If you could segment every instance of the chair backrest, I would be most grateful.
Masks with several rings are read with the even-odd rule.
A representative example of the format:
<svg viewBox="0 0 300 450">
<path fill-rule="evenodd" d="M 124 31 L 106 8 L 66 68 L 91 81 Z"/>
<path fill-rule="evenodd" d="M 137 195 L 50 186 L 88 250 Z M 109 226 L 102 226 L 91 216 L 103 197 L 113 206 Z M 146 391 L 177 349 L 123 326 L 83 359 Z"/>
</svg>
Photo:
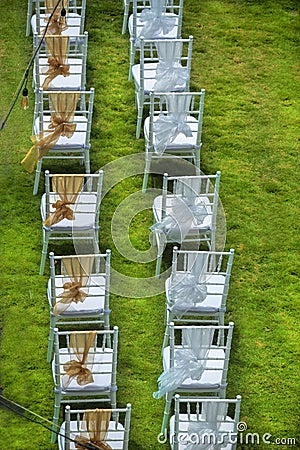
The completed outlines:
<svg viewBox="0 0 300 450">
<path fill-rule="evenodd" d="M 172 38 L 181 38 L 183 7 L 183 0 L 133 0 L 132 28 L 131 37 L 133 40 L 143 36 L 148 39 L 153 39 L 161 37 L 169 38 L 171 33 Z M 153 27 L 153 20 L 157 22 Z M 175 33 L 173 32 L 175 28 Z"/>
<path fill-rule="evenodd" d="M 110 275 L 110 267 L 111 251 L 107 250 L 105 254 L 72 255 L 68 256 L 55 256 L 53 252 L 50 252 L 49 256 L 50 260 L 50 299 L 52 308 L 56 305 L 57 301 L 61 301 L 63 298 L 57 298 L 56 290 L 57 286 L 63 286 L 65 282 L 69 281 L 73 279 L 79 280 L 81 285 L 84 289 L 84 294 L 86 294 L 90 297 L 99 296 L 99 292 L 89 288 L 99 287 L 103 291 L 104 299 L 104 313 L 108 314 L 109 312 Z"/>
<path fill-rule="evenodd" d="M 175 325 L 172 321 L 169 325 L 170 363 L 170 367 L 174 367 L 175 355 L 175 349 L 186 349 L 191 350 L 196 355 L 198 360 L 202 360 L 206 371 L 212 370 L 219 373 L 220 384 L 220 388 L 225 389 L 227 384 L 227 377 L 231 346 L 233 333 L 234 323 L 230 321 L 229 325 L 220 326 L 218 325 L 188 326 L 180 325 Z M 221 350 L 223 363 L 216 365 L 209 364 L 209 362 L 216 359 L 215 355 L 210 356 L 210 352 L 215 350 Z M 220 355 L 218 355 L 216 360 L 220 359 Z"/>
<path fill-rule="evenodd" d="M 61 35 L 45 35 L 45 45 L 40 46 L 42 36 L 35 32 L 33 37 L 35 59 L 34 62 L 34 83 L 36 89 L 41 88 L 45 90 L 55 89 L 70 90 L 79 89 L 84 90 L 86 83 L 86 66 L 87 60 L 88 32 L 84 32 L 83 34 L 71 36 Z"/>
<path fill-rule="evenodd" d="M 72 104 L 75 105 L 74 115 L 72 114 L 67 118 L 71 123 L 76 125 L 75 132 L 79 139 L 81 147 L 89 148 L 92 123 L 94 100 L 94 87 L 87 91 L 48 91 L 40 88 L 36 90 L 33 127 L 33 134 L 37 134 L 46 131 L 53 130 L 52 125 L 49 129 L 51 118 L 61 114 L 65 115 L 67 110 L 66 105 L 68 106 Z M 56 105 L 53 104 L 54 95 L 56 95 Z M 87 126 L 81 126 L 84 121 Z M 72 142 L 70 141 L 70 146 L 72 146 Z M 66 141 L 66 146 L 69 144 Z"/>
<path fill-rule="evenodd" d="M 231 273 L 234 255 L 234 249 L 232 249 L 228 252 L 204 251 L 180 250 L 177 246 L 173 246 L 172 267 L 170 285 L 171 286 L 182 280 L 184 276 L 193 275 L 197 283 L 201 283 L 207 287 L 206 295 L 208 296 L 215 295 L 220 292 L 218 285 L 220 284 L 222 296 L 221 308 L 225 310 L 226 300 L 228 293 Z M 215 277 L 213 275 L 220 275 L 221 277 Z"/>
<path fill-rule="evenodd" d="M 65 421 L 60 429 L 61 434 L 59 437 L 59 450 L 70 450 L 72 440 L 79 436 L 85 439 L 81 442 L 88 444 L 90 437 L 90 432 L 97 432 L 96 428 L 92 423 L 88 430 L 87 425 L 89 418 L 86 414 L 92 414 L 92 419 L 95 423 L 98 418 L 99 424 L 103 424 L 103 420 L 101 417 L 105 416 L 105 426 L 101 428 L 98 435 L 102 435 L 101 442 L 121 450 L 128 450 L 130 428 L 131 412 L 131 404 L 127 404 L 125 408 L 113 408 L 109 410 L 98 408 L 100 409 L 72 409 L 68 404 L 65 409 Z M 98 417 L 93 416 L 93 414 L 99 415 Z M 107 430 L 103 429 L 108 425 Z"/>
<path fill-rule="evenodd" d="M 99 225 L 100 206 L 101 202 L 103 175 L 103 171 L 93 174 L 71 175 L 73 174 L 50 174 L 47 169 L 45 172 L 45 196 L 44 211 L 42 211 L 42 216 L 47 218 L 51 216 L 53 203 L 63 201 L 66 205 L 70 205 L 76 220 L 76 215 L 79 221 L 81 215 L 89 219 L 88 222 L 93 224 L 94 229 L 98 229 Z M 70 229 L 72 229 L 72 220 L 70 220 Z M 57 212 L 60 208 L 58 204 L 56 211 Z"/>
<path fill-rule="evenodd" d="M 204 203 L 206 211 L 205 214 L 211 218 L 211 226 L 215 228 L 219 198 L 219 189 L 221 172 L 219 171 L 214 175 L 175 176 L 169 176 L 166 172 L 163 177 L 162 200 L 162 218 L 165 217 L 167 209 L 167 196 L 179 196 L 184 201 L 188 201 L 187 205 L 189 206 L 189 200 L 195 198 Z M 193 210 L 190 211 L 194 214 Z"/>
<path fill-rule="evenodd" d="M 189 87 L 192 56 L 193 37 L 191 36 L 187 39 L 157 39 L 147 40 L 143 38 L 140 39 L 140 62 L 139 67 L 139 88 L 149 94 L 150 91 L 157 92 L 188 91 Z M 134 73 L 135 67 L 132 68 Z"/>
<path fill-rule="evenodd" d="M 76 376 L 81 376 L 79 365 L 84 367 L 88 370 L 84 374 L 85 379 L 81 386 L 90 384 L 95 382 L 98 385 L 88 390 L 90 392 L 106 390 L 111 391 L 116 391 L 117 356 L 118 348 L 118 327 L 116 326 L 111 330 L 79 331 L 61 331 L 57 328 L 54 329 L 54 361 L 53 368 L 54 372 L 55 388 L 57 392 L 65 392 L 71 382 L 75 380 L 79 385 L 80 381 Z M 77 369 L 79 373 L 74 375 L 72 368 L 72 361 L 76 362 Z M 108 358 L 103 357 L 107 354 Z"/>
<path fill-rule="evenodd" d="M 169 118 L 165 126 L 166 142 L 168 142 L 168 135 L 170 143 L 176 136 L 172 136 L 174 126 L 170 126 L 168 122 L 174 120 L 181 125 L 196 131 L 195 147 L 199 147 L 201 145 L 204 105 L 205 89 L 201 89 L 201 92 L 174 92 L 170 93 L 162 92 L 151 92 L 150 95 L 149 131 L 149 147 L 155 149 L 157 144 L 154 127 L 157 120 L 161 120 L 162 116 Z M 161 129 L 160 136 L 163 130 Z M 184 148 L 184 141 L 182 145 Z"/>
<path fill-rule="evenodd" d="M 235 399 L 229 399 L 190 397 L 181 397 L 178 393 L 175 396 L 175 413 L 171 421 L 174 420 L 174 424 L 171 423 L 172 428 L 170 435 L 170 442 L 173 449 L 178 450 L 184 442 L 193 445 L 193 448 L 215 448 L 215 445 L 223 443 L 225 448 L 227 443 L 234 444 L 230 448 L 234 449 L 238 430 L 238 425 L 240 416 L 241 396 L 237 395 Z"/>
<path fill-rule="evenodd" d="M 75 34 L 83 34 L 84 30 L 85 23 L 86 5 L 86 0 L 65 0 L 64 5 L 66 12 L 65 20 L 66 26 L 72 36 L 74 30 L 76 29 L 79 32 Z M 47 9 L 47 4 L 46 0 L 36 0 L 36 29 L 35 31 L 39 34 L 41 34 L 45 28 L 47 24 L 47 20 L 52 12 Z M 60 16 L 60 13 L 62 2 L 57 10 Z"/>
</svg>

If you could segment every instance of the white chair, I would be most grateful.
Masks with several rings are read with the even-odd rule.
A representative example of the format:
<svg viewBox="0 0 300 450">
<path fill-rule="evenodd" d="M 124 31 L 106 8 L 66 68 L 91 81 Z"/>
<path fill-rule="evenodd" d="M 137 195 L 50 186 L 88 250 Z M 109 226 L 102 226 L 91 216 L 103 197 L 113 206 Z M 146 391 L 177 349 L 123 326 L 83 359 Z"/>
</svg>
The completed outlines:
<svg viewBox="0 0 300 450">
<path fill-rule="evenodd" d="M 52 368 L 54 384 L 54 392 L 55 396 L 53 422 L 53 429 L 51 437 L 51 441 L 55 443 L 61 403 L 74 402 L 76 398 L 76 403 L 109 403 L 112 408 L 116 408 L 116 396 L 117 386 L 116 382 L 117 362 L 118 340 L 118 327 L 115 326 L 113 330 L 81 331 L 59 331 L 56 327 L 54 331 L 54 358 Z M 112 344 L 112 349 L 107 343 L 109 334 L 111 336 Z"/>
<path fill-rule="evenodd" d="M 150 104 L 149 96 L 151 92 L 175 92 L 188 91 L 189 87 L 191 66 L 193 37 L 191 35 L 188 39 L 166 39 L 150 40 L 140 39 L 140 62 L 132 67 L 132 74 L 135 84 L 135 88 L 136 106 L 138 111 L 137 118 L 136 137 L 139 139 L 143 114 L 143 107 Z"/>
<path fill-rule="evenodd" d="M 164 159 L 171 159 L 177 157 L 192 162 L 195 166 L 196 171 L 200 171 L 200 154 L 201 146 L 205 91 L 203 88 L 200 92 L 196 92 L 150 93 L 150 115 L 145 119 L 144 126 L 145 148 L 145 166 L 143 184 L 143 192 L 147 189 L 148 181 L 152 160 L 160 161 Z"/>
<path fill-rule="evenodd" d="M 74 450 L 77 448 L 76 443 L 82 443 L 86 445 L 93 444 L 98 445 L 98 448 L 104 448 L 104 444 L 108 445 L 111 450 L 128 450 L 130 428 L 131 412 L 131 405 L 127 404 L 125 408 L 103 409 L 72 409 L 68 404 L 65 409 L 65 420 L 61 426 L 60 430 L 60 434 L 58 438 L 58 446 L 59 450 Z"/>
<path fill-rule="evenodd" d="M 234 324 L 231 321 L 228 326 L 207 325 L 201 326 L 175 326 L 172 321 L 169 326 L 169 346 L 164 347 L 163 352 L 163 365 L 164 371 L 158 379 L 158 391 L 152 395 L 157 399 L 165 396 L 165 406 L 161 432 L 165 434 L 166 432 L 171 403 L 173 396 L 177 393 L 207 395 L 207 394 L 224 399 L 226 394 L 228 368 Z M 225 335 L 225 344 L 222 343 Z"/>
<path fill-rule="evenodd" d="M 86 31 L 83 35 L 75 36 L 71 47 L 70 44 L 72 36 L 56 35 L 45 35 L 45 46 L 41 46 L 35 57 L 33 73 L 33 82 L 35 90 L 41 88 L 45 90 L 85 90 L 86 86 L 86 68 L 87 56 L 88 34 Z M 34 33 L 34 53 L 38 48 L 39 42 L 41 37 L 36 33 Z"/>
<path fill-rule="evenodd" d="M 133 14 L 130 15 L 128 22 L 128 27 L 130 38 L 130 56 L 129 79 L 131 79 L 132 66 L 134 65 L 136 51 L 139 49 L 141 36 L 145 39 L 176 39 L 181 38 L 183 4 L 183 0 L 174 0 L 170 1 L 166 0 L 133 0 Z"/>
<path fill-rule="evenodd" d="M 185 398 L 176 393 L 175 398 L 175 413 L 170 420 L 170 445 L 172 450 L 236 450 L 238 427 L 240 415 L 241 396 L 237 395 L 235 399 L 224 399 L 195 397 Z"/>
<path fill-rule="evenodd" d="M 224 325 L 224 318 L 226 310 L 226 304 L 229 288 L 231 272 L 235 250 L 231 249 L 227 252 L 179 250 L 178 247 L 174 247 L 173 252 L 171 277 L 167 278 L 165 285 L 166 293 L 166 331 L 164 341 L 166 347 L 168 339 L 169 323 L 210 324 Z"/>
<path fill-rule="evenodd" d="M 52 34 L 80 35 L 84 33 L 86 5 L 86 0 L 61 0 L 55 11 L 48 27 L 48 32 Z M 28 0 L 26 31 L 26 36 L 30 36 L 30 29 L 34 33 L 42 34 L 48 22 L 48 20 L 53 10 L 57 4 L 59 0 Z M 61 12 L 63 5 L 66 10 L 66 15 L 61 17 Z M 33 15 L 33 6 L 35 3 L 35 10 Z"/>
<path fill-rule="evenodd" d="M 205 244 L 208 250 L 213 251 L 217 250 L 217 246 L 216 240 L 217 232 L 222 235 L 223 229 L 217 230 L 217 217 L 219 201 L 219 189 L 221 173 L 219 171 L 214 175 L 177 176 L 172 177 L 165 173 L 163 179 L 162 195 L 155 197 L 153 204 L 154 225 L 150 228 L 152 232 L 157 248 L 156 276 L 159 277 L 164 248 L 167 243 L 191 243 L 198 251 L 201 244 Z M 217 245 L 222 244 L 220 238 Z"/>
<path fill-rule="evenodd" d="M 85 249 L 87 254 L 92 253 L 99 253 L 99 239 L 98 235 L 99 229 L 99 221 L 102 187 L 103 174 L 102 170 L 95 174 L 71 175 L 64 174 L 56 175 L 50 175 L 49 171 L 45 171 L 45 192 L 41 199 L 41 207 L 43 242 L 42 254 L 40 266 L 40 274 L 43 275 L 49 241 L 72 241 L 75 246 L 77 242 Z"/>
<path fill-rule="evenodd" d="M 51 361 L 53 348 L 54 330 L 55 327 L 70 326 L 74 327 L 88 324 L 92 327 L 101 326 L 106 330 L 110 330 L 110 309 L 109 305 L 110 287 L 110 263 L 111 251 L 107 250 L 105 254 L 74 255 L 70 256 L 55 256 L 53 252 L 49 253 L 50 263 L 50 275 L 47 292 L 50 309 L 50 328 L 48 342 L 48 346 L 47 361 Z"/>
<path fill-rule="evenodd" d="M 36 167 L 36 171 L 33 191 L 33 195 L 37 194 L 42 166 L 44 160 L 78 161 L 83 165 L 86 173 L 90 173 L 90 158 L 89 154 L 94 98 L 94 90 L 93 88 L 88 91 L 45 91 L 38 89 L 36 93 L 33 127 L 33 135 L 31 138 L 33 145 L 21 163 L 27 172 L 32 173 Z"/>
</svg>

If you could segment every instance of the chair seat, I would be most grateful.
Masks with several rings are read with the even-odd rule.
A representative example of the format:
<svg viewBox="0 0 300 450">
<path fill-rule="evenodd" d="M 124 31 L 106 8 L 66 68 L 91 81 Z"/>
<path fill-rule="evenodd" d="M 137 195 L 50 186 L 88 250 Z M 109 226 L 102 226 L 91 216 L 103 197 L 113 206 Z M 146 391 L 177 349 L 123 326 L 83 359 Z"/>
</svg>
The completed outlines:
<svg viewBox="0 0 300 450">
<path fill-rule="evenodd" d="M 124 429 L 123 425 L 114 421 L 110 421 L 108 430 L 105 442 L 110 446 L 112 450 L 123 449 L 123 445 Z M 65 450 L 65 440 L 63 436 L 65 436 L 65 421 L 61 426 L 60 431 L 61 435 L 59 437 L 58 442 L 59 450 Z M 78 421 L 70 421 L 70 438 L 73 439 L 80 434 L 78 431 Z M 75 450 L 76 447 L 74 442 L 70 442 L 70 450 Z"/>
<path fill-rule="evenodd" d="M 192 133 L 192 137 L 186 137 L 183 133 L 179 133 L 176 137 L 172 142 L 168 144 L 165 151 L 169 152 L 176 151 L 187 151 L 192 150 L 196 147 L 197 143 L 197 139 L 198 123 L 197 119 L 192 116 L 187 116 L 186 122 L 187 122 L 190 128 Z M 147 117 L 144 122 L 144 132 L 145 140 L 149 142 L 149 129 L 150 119 L 151 118 Z M 158 116 L 153 119 L 155 123 L 158 118 Z M 153 131 L 154 139 L 155 141 L 155 134 Z"/>
<path fill-rule="evenodd" d="M 168 17 L 173 17 L 176 19 L 175 24 L 171 31 L 170 32 L 166 34 L 160 33 L 153 36 L 147 36 L 147 39 L 160 39 L 158 38 L 165 39 L 176 39 L 178 36 L 178 15 L 171 13 L 165 13 L 167 14 L 163 14 L 163 16 Z M 137 16 L 136 26 L 137 32 L 137 38 L 141 37 L 141 32 L 145 22 L 141 22 L 140 17 L 141 13 L 138 13 Z M 133 37 L 133 15 L 129 15 L 128 25 L 129 35 Z M 138 44 L 138 41 L 135 43 Z"/>
<path fill-rule="evenodd" d="M 79 14 L 73 13 L 68 13 L 67 20 L 67 29 L 63 31 L 62 32 L 63 35 L 72 36 L 76 36 L 80 34 L 81 17 Z M 47 24 L 47 17 L 49 17 L 49 14 L 45 15 L 46 14 L 40 14 L 41 33 Z M 33 35 L 37 30 L 36 19 L 36 15 L 33 15 L 31 19 L 31 24 Z"/>
<path fill-rule="evenodd" d="M 222 295 L 224 290 L 225 284 L 225 277 L 222 275 L 216 275 L 206 274 L 206 285 L 208 294 L 203 302 L 196 303 L 187 310 L 185 307 L 179 307 L 175 309 L 172 309 L 172 313 L 180 312 L 184 312 L 187 314 L 198 314 L 196 313 L 211 314 L 217 313 L 221 310 Z M 172 305 L 170 298 L 169 292 L 171 287 L 171 276 L 166 281 L 165 285 L 167 301 L 169 311 Z M 173 277 L 173 283 L 178 282 L 186 276 L 186 274 L 177 274 L 176 277 Z"/>
<path fill-rule="evenodd" d="M 178 450 L 186 450 L 188 442 L 199 443 L 195 441 L 195 433 L 189 437 L 188 432 L 189 422 L 198 422 L 203 420 L 201 415 L 191 414 L 189 416 L 186 414 L 179 414 L 179 433 L 183 434 L 179 434 L 178 445 Z M 230 432 L 234 432 L 235 424 L 232 418 L 226 415 L 226 423 L 225 421 L 220 424 L 219 432 L 226 434 Z M 174 443 L 175 419 L 174 414 L 170 419 L 170 443 L 172 450 L 174 447 Z M 222 446 L 222 450 L 231 450 L 233 447 L 233 443 L 229 443 L 226 445 Z M 232 439 L 234 436 L 232 434 Z M 202 442 L 200 440 L 199 444 Z"/>
<path fill-rule="evenodd" d="M 78 90 L 82 88 L 83 63 L 81 58 L 67 58 L 65 64 L 69 65 L 69 69 L 70 75 L 66 76 L 60 75 L 56 76 L 51 82 L 48 89 Z M 39 63 L 40 85 L 42 86 L 47 76 L 45 72 L 49 69 L 48 58 L 39 58 Z M 34 80 L 36 84 L 36 78 L 35 76 L 36 70 L 34 67 Z"/>
<path fill-rule="evenodd" d="M 201 378 L 198 380 L 192 380 L 191 378 L 187 378 L 178 389 L 182 390 L 187 389 L 188 391 L 193 390 L 214 389 L 218 390 L 221 386 L 222 368 L 223 370 L 225 359 L 225 352 L 221 349 L 213 348 L 209 350 L 208 355 L 209 360 L 205 361 L 205 369 L 202 374 Z M 169 369 L 170 365 L 170 347 L 165 347 L 163 350 L 163 364 L 164 370 Z M 176 364 L 177 366 L 176 355 L 177 351 L 183 349 L 183 347 L 176 347 L 175 351 L 175 355 L 174 363 L 176 368 Z"/>
<path fill-rule="evenodd" d="M 97 275 L 90 275 L 88 285 L 88 287 L 82 287 L 80 290 L 88 294 L 84 301 L 78 303 L 72 302 L 67 309 L 60 314 L 60 316 L 66 316 L 71 315 L 73 316 L 78 314 L 78 316 L 94 314 L 100 314 L 104 313 L 105 290 L 104 286 L 105 284 L 105 280 L 103 276 Z M 63 284 L 72 280 L 67 277 L 55 277 L 55 292 L 56 300 L 64 291 Z M 52 309 L 51 298 L 51 281 L 49 278 L 48 283 L 48 298 L 50 306 Z"/>
<path fill-rule="evenodd" d="M 203 231 L 203 232 L 211 230 L 211 215 L 207 215 L 204 219 L 203 223 L 199 225 L 194 218 L 191 226 L 190 233 L 195 233 L 199 231 Z M 155 222 L 160 222 L 162 219 L 162 195 L 155 197 L 153 204 L 153 211 Z M 172 208 L 174 204 L 176 197 L 173 195 L 167 195 L 166 200 L 166 215 L 171 214 L 172 212 Z M 201 201 L 199 196 L 199 203 L 202 202 L 206 204 L 207 211 L 209 213 L 211 209 L 210 204 L 209 198 L 205 196 L 201 196 Z"/>
<path fill-rule="evenodd" d="M 145 76 L 144 81 L 144 93 L 145 95 L 149 95 L 151 91 L 155 90 L 153 88 L 156 82 L 157 81 L 155 77 L 156 75 L 156 71 L 158 63 L 147 63 L 145 64 L 144 65 L 144 72 Z M 137 90 L 141 89 L 140 88 L 140 64 L 137 64 L 132 67 L 132 74 L 136 87 Z M 172 92 L 181 92 L 185 90 L 186 82 L 184 82 L 184 84 L 174 89 L 172 89 Z M 149 124 L 148 127 L 149 129 Z"/>
<path fill-rule="evenodd" d="M 73 135 L 69 138 L 64 136 L 60 136 L 56 144 L 52 149 L 57 149 L 64 148 L 67 146 L 71 148 L 78 149 L 85 147 L 86 142 L 86 138 L 88 123 L 87 118 L 83 116 L 78 116 L 76 115 L 74 119 L 74 123 L 76 123 L 76 129 Z M 47 131 L 50 124 L 50 115 L 43 115 L 43 130 Z M 40 130 L 40 122 L 38 117 L 34 124 L 34 133 L 38 134 Z"/>
<path fill-rule="evenodd" d="M 64 391 L 66 393 L 73 393 L 77 391 L 81 394 L 82 392 L 97 391 L 110 391 L 111 387 L 112 362 L 113 360 L 113 350 L 106 347 L 104 351 L 100 348 L 96 348 L 96 352 L 94 356 L 94 361 L 92 365 L 86 362 L 85 367 L 93 371 L 94 382 L 83 386 L 80 386 L 74 378 L 69 385 Z M 70 355 L 67 348 L 61 348 L 59 351 L 59 356 L 61 371 L 64 364 L 72 359 L 76 359 L 74 355 Z M 54 360 L 53 359 L 52 368 L 53 378 L 55 382 Z M 61 386 L 62 384 L 63 375 L 61 375 Z"/>
<path fill-rule="evenodd" d="M 64 219 L 48 228 L 43 225 L 46 230 L 49 229 L 55 231 L 81 231 L 92 229 L 94 228 L 95 216 L 96 210 L 98 206 L 96 202 L 97 198 L 96 194 L 79 193 L 77 197 L 76 201 L 74 205 L 69 205 L 74 212 L 74 220 Z M 43 194 L 41 201 L 41 214 L 43 222 L 46 218 L 46 194 Z M 52 194 L 50 196 L 50 214 L 56 210 L 52 206 L 56 201 L 60 200 L 60 196 Z"/>
</svg>

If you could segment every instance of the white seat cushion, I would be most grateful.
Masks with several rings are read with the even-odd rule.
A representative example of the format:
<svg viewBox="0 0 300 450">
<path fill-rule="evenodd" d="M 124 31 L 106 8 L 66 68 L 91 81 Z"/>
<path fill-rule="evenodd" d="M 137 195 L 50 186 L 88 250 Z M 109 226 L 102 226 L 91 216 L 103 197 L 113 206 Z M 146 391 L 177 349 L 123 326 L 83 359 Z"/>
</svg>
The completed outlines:
<svg viewBox="0 0 300 450">
<path fill-rule="evenodd" d="M 203 389 L 216 390 L 220 388 L 221 386 L 222 371 L 224 366 L 225 359 L 225 355 L 224 350 L 216 348 L 211 348 L 208 353 L 208 359 L 205 364 L 205 369 L 202 374 L 200 380 L 192 380 L 191 378 L 187 378 L 178 389 L 182 390 L 187 389 L 187 391 L 192 390 L 199 390 Z M 170 365 L 170 347 L 166 347 L 163 351 L 163 364 L 164 370 L 169 369 Z M 175 347 L 175 359 L 174 364 L 177 365 L 176 356 L 178 350 L 183 350 L 183 347 Z"/>
<path fill-rule="evenodd" d="M 111 386 L 111 379 L 113 355 L 113 349 L 105 349 L 104 352 L 101 348 L 97 348 L 94 357 L 94 361 L 92 365 L 87 362 L 84 367 L 88 368 L 93 374 L 94 382 L 80 387 L 75 378 L 71 382 L 64 392 L 74 392 L 78 391 L 82 393 L 82 392 L 97 391 L 109 391 Z M 67 348 L 59 348 L 59 354 L 61 378 L 61 387 L 62 385 L 62 379 L 64 371 L 62 366 L 67 362 L 73 359 L 76 359 L 74 354 L 70 355 Z M 53 359 L 52 370 L 53 374 L 53 378 L 55 381 L 55 374 L 54 361 Z"/>
<path fill-rule="evenodd" d="M 106 438 L 105 442 L 114 450 L 123 449 L 124 428 L 122 424 L 114 422 L 115 421 L 110 421 Z M 65 423 L 64 421 L 60 429 L 61 436 L 60 434 L 58 441 L 59 450 L 65 450 L 65 440 L 63 436 L 65 436 Z M 78 431 L 78 422 L 74 421 L 70 421 L 70 438 L 74 440 L 77 435 L 81 434 Z M 74 442 L 70 442 L 70 450 L 75 450 L 76 448 Z"/>
<path fill-rule="evenodd" d="M 74 36 L 78 36 L 80 33 L 81 16 L 79 14 L 73 13 L 68 13 L 67 16 L 67 29 L 62 32 L 63 35 Z M 33 35 L 37 30 L 36 17 L 36 15 L 33 15 L 31 19 L 31 23 L 32 31 Z M 45 27 L 47 23 L 45 19 L 46 15 L 44 14 L 40 14 L 40 21 L 41 33 Z M 49 17 L 48 13 L 47 17 Z"/>
<path fill-rule="evenodd" d="M 63 220 L 53 225 L 49 228 L 45 227 L 47 229 L 58 231 L 76 231 L 93 229 L 95 224 L 95 215 L 97 207 L 97 195 L 94 193 L 79 193 L 76 200 L 75 205 L 68 205 L 74 212 L 74 220 L 63 219 Z M 41 214 L 43 222 L 46 218 L 46 194 L 43 194 L 41 201 Z M 52 206 L 52 204 L 61 199 L 58 195 L 50 194 L 50 214 L 56 210 Z"/>
<path fill-rule="evenodd" d="M 78 303 L 72 302 L 64 312 L 62 312 L 61 316 L 75 315 L 96 314 L 100 314 L 104 312 L 105 290 L 105 278 L 100 275 L 90 275 L 88 283 L 88 287 L 84 287 L 80 288 L 81 291 L 87 293 L 87 297 L 83 301 Z M 72 280 L 70 278 L 61 276 L 57 276 L 55 279 L 55 296 L 57 301 L 61 300 L 59 297 L 64 291 L 63 284 Z M 52 307 L 51 298 L 51 281 L 49 278 L 48 283 L 48 297 L 50 306 Z M 55 298 L 52 302 L 55 303 Z"/>
<path fill-rule="evenodd" d="M 58 140 L 53 149 L 61 149 L 65 148 L 76 149 L 80 149 L 86 146 L 87 129 L 88 123 L 86 117 L 75 115 L 73 123 L 76 123 L 76 130 L 70 138 L 64 136 L 60 136 Z M 44 115 L 42 121 L 43 119 L 43 130 L 47 131 L 50 124 L 50 115 Z M 40 132 L 40 123 L 39 118 L 36 118 L 34 125 L 34 133 L 37 134 Z"/>
<path fill-rule="evenodd" d="M 53 89 L 74 90 L 78 90 L 83 87 L 82 81 L 83 73 L 83 63 L 82 59 L 76 58 L 66 58 L 66 65 L 69 65 L 69 69 L 70 75 L 66 76 L 60 75 L 56 76 L 51 82 L 48 89 Z M 39 58 L 39 76 L 40 78 L 39 82 L 40 86 L 42 86 L 47 76 L 45 73 L 49 69 L 48 58 Z M 36 77 L 36 68 L 34 68 L 34 79 L 35 83 L 37 82 Z"/>
</svg>

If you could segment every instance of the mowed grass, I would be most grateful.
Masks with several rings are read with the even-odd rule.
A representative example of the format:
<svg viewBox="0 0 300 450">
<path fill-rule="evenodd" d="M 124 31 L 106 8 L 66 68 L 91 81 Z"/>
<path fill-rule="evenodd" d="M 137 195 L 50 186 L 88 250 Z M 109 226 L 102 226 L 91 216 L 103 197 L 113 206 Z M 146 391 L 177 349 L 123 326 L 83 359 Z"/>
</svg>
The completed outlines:
<svg viewBox="0 0 300 450">
<path fill-rule="evenodd" d="M 235 321 L 235 326 L 228 382 L 228 396 L 242 395 L 241 420 L 247 423 L 247 431 L 260 434 L 261 444 L 240 441 L 238 449 L 271 448 L 261 440 L 264 433 L 272 434 L 272 438 L 296 438 L 298 443 L 293 446 L 282 440 L 281 448 L 297 448 L 299 444 L 299 196 L 299 3 L 295 0 L 238 1 L 184 0 L 183 37 L 194 36 L 191 90 L 206 89 L 201 168 L 206 174 L 222 171 L 220 195 L 227 219 L 226 249 L 235 248 L 235 254 L 226 319 Z M 1 360 L 0 379 L 4 395 L 48 419 L 52 418 L 54 397 L 51 370 L 46 361 L 49 316 L 46 294 L 48 266 L 42 278 L 38 274 L 41 246 L 40 196 L 43 191 L 42 179 L 38 196 L 32 196 L 33 176 L 23 172 L 20 162 L 30 145 L 34 97 L 30 92 L 31 108 L 25 112 L 16 107 L 1 135 L 1 303 Z M 104 167 L 104 184 L 110 186 L 112 177 L 120 179 L 130 172 L 130 160 L 114 174 L 109 165 L 122 157 L 144 152 L 144 141 L 135 139 L 136 117 L 133 82 L 127 81 L 129 61 L 129 37 L 121 35 L 122 17 L 122 2 L 88 0 L 86 27 L 89 33 L 88 58 L 88 86 L 96 89 L 91 154 L 92 171 Z M 125 285 L 122 293 L 122 283 L 112 277 L 111 324 L 120 326 L 120 340 L 118 374 L 118 405 L 132 404 L 132 423 L 129 448 L 133 450 L 162 449 L 157 441 L 163 410 L 163 400 L 156 401 L 151 397 L 161 370 L 161 353 L 165 300 L 164 294 L 150 296 L 148 288 L 140 288 L 140 298 Z M 6 112 L 32 51 L 31 38 L 25 38 L 26 0 L 0 1 L 0 113 Z M 133 278 L 150 278 L 154 275 L 155 263 L 139 264 L 118 253 L 119 243 L 112 238 L 111 224 L 118 205 L 130 195 L 141 189 L 142 176 L 139 172 L 110 189 L 102 203 L 100 239 L 102 251 L 112 248 L 112 269 Z M 52 449 L 49 432 L 38 425 L 3 410 L 0 414 L 0 450 Z M 148 228 L 152 222 L 151 210 L 132 217 L 128 232 L 133 246 L 139 251 L 150 249 Z M 58 254 L 66 252 L 69 247 L 57 245 L 52 249 Z M 169 267 L 171 247 L 164 255 L 164 268 Z M 71 167 L 52 165 L 53 171 Z"/>
</svg>

